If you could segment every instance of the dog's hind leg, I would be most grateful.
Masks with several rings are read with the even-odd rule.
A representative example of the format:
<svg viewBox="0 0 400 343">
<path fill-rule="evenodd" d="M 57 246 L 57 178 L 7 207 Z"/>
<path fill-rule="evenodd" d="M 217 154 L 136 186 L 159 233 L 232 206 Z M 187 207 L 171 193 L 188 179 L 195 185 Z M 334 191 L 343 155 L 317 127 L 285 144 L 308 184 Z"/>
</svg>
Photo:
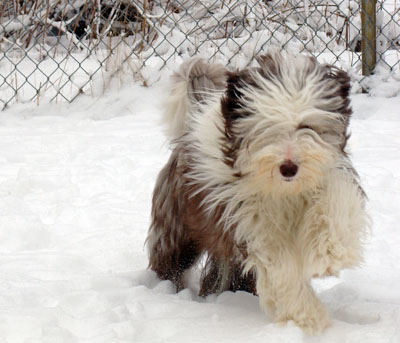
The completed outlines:
<svg viewBox="0 0 400 343">
<path fill-rule="evenodd" d="M 219 294 L 220 293 L 227 290 L 234 292 L 239 291 L 245 291 L 256 295 L 256 282 L 254 273 L 250 271 L 244 275 L 243 268 L 239 262 L 219 260 L 211 258 L 207 261 L 207 265 L 203 273 L 201 280 L 201 286 L 199 294 L 201 296 L 206 296 L 215 293 Z"/>
<path fill-rule="evenodd" d="M 183 280 L 183 276 L 186 270 L 188 270 L 196 261 L 199 255 L 194 242 L 182 240 L 177 242 L 171 242 L 167 236 L 162 234 L 149 248 L 150 252 L 149 264 L 151 269 L 155 271 L 160 279 L 172 281 L 176 286 L 178 292 L 185 287 Z M 151 234 L 148 240 L 152 240 Z"/>
<path fill-rule="evenodd" d="M 200 255 L 198 246 L 190 231 L 185 224 L 185 210 L 187 199 L 185 192 L 185 184 L 181 162 L 180 152 L 177 147 L 173 152 L 167 164 L 161 171 L 157 180 L 153 195 L 152 208 L 152 219 L 151 224 L 146 242 L 149 254 L 149 267 L 156 272 L 160 279 L 173 281 L 179 290 L 184 287 L 182 279 L 184 272 L 192 266 Z"/>
</svg>

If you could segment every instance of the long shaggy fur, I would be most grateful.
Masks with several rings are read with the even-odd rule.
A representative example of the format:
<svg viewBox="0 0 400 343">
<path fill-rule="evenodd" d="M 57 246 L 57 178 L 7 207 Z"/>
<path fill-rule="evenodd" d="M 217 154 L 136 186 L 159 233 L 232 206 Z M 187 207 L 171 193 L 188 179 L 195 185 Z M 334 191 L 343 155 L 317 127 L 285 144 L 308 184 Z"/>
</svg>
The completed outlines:
<svg viewBox="0 0 400 343">
<path fill-rule="evenodd" d="M 197 58 L 186 61 L 172 79 L 172 89 L 166 112 L 173 151 L 168 162 L 159 174 L 153 196 L 151 225 L 147 241 L 151 269 L 155 270 L 160 278 L 174 281 L 178 290 L 185 287 L 183 274 L 203 256 L 207 256 L 202 272 L 200 294 L 205 295 L 230 290 L 245 290 L 258 295 L 262 309 L 272 312 L 278 322 L 294 321 L 308 333 L 318 333 L 330 324 L 327 313 L 310 286 L 310 278 L 336 274 L 342 269 L 359 265 L 362 259 L 362 242 L 368 220 L 364 208 L 364 193 L 360 187 L 358 177 L 345 151 L 348 135 L 347 130 L 351 113 L 349 97 L 349 79 L 346 73 L 332 66 L 318 64 L 314 58 L 274 52 L 257 58 L 258 66 L 234 72 L 227 72 L 224 67 Z"/>
</svg>

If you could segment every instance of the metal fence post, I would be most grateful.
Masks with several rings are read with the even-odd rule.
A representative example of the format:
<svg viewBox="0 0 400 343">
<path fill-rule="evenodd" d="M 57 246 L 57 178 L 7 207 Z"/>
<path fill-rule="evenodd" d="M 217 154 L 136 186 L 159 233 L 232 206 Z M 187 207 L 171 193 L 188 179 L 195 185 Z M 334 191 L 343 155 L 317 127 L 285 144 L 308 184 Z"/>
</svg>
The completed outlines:
<svg viewBox="0 0 400 343">
<path fill-rule="evenodd" d="M 374 71 L 376 63 L 376 0 L 362 0 L 361 20 L 362 22 L 362 39 L 361 43 L 362 47 L 362 74 L 368 76 L 366 75 L 371 75 Z"/>
</svg>

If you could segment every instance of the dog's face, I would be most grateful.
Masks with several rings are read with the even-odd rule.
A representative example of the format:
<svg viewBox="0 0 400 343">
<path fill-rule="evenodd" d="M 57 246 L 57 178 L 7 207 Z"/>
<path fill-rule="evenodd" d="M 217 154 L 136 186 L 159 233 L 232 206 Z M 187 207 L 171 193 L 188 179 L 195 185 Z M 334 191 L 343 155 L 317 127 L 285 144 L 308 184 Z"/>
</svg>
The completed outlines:
<svg viewBox="0 0 400 343">
<path fill-rule="evenodd" d="M 227 90 L 221 102 L 221 110 L 224 120 L 224 135 L 223 150 L 225 161 L 253 192 L 263 192 L 275 195 L 290 195 L 316 188 L 343 154 L 348 136 L 346 131 L 351 113 L 348 96 L 350 87 L 348 74 L 331 66 L 317 64 L 315 59 L 303 56 L 293 57 L 285 55 L 283 61 L 280 54 L 265 55 L 258 59 L 259 67 L 228 74 Z"/>
</svg>

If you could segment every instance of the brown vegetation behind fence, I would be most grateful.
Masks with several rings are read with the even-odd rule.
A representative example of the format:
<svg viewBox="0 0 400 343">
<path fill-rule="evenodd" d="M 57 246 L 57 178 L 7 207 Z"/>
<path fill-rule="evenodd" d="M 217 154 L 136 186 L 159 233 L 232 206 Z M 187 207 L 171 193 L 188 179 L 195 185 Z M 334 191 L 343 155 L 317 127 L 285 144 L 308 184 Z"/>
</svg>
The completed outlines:
<svg viewBox="0 0 400 343">
<path fill-rule="evenodd" d="M 140 73 L 147 65 L 159 70 L 178 59 L 198 54 L 219 60 L 228 65 L 241 66 L 250 63 L 253 57 L 273 45 L 290 50 L 295 53 L 308 52 L 325 61 L 338 64 L 344 68 L 351 69 L 356 78 L 361 68 L 361 0 L 339 0 L 204 0 L 69 0 L 3 0 L 0 4 L 0 101 L 4 107 L 16 101 L 39 100 L 43 97 L 48 97 L 50 101 L 61 99 L 71 101 L 80 94 L 90 91 L 93 80 L 111 69 L 118 70 L 124 65 L 128 65 L 133 74 Z M 376 36 L 378 62 L 390 69 L 399 69 L 400 13 L 395 0 L 378 4 Z"/>
</svg>

